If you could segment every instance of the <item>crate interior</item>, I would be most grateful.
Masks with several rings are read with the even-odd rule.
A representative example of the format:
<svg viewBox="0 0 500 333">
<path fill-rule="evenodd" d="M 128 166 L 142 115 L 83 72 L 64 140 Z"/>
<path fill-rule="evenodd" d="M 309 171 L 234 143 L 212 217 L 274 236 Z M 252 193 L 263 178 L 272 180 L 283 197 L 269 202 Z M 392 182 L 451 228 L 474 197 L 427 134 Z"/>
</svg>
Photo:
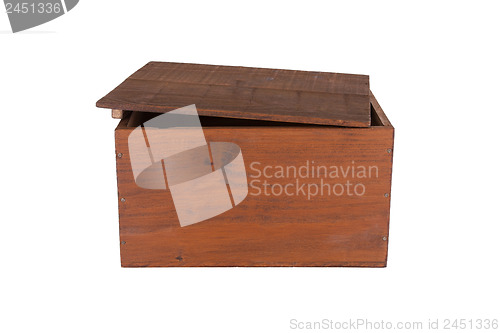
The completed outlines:
<svg viewBox="0 0 500 333">
<path fill-rule="evenodd" d="M 199 116 L 202 127 L 322 127 L 327 125 L 304 124 L 300 123 L 282 122 L 260 120 L 242 119 L 221 117 L 203 116 Z M 125 119 L 126 127 L 134 128 L 159 115 L 159 113 L 151 112 L 146 112 L 130 111 L 129 116 Z M 384 125 L 379 114 L 372 104 L 370 105 L 371 113 L 371 127 L 384 126 Z"/>
</svg>

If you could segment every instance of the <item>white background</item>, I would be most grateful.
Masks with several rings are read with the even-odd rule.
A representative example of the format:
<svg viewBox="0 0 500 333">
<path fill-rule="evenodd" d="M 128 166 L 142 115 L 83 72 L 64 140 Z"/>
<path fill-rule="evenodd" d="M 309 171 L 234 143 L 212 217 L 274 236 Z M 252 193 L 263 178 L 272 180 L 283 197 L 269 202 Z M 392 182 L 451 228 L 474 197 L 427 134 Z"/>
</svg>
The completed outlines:
<svg viewBox="0 0 500 333">
<path fill-rule="evenodd" d="M 157 1 L 81 1 L 69 14 L 23 33 L 11 34 L 6 13 L 0 13 L 1 208 L 0 223 L 0 332 L 290 332 L 290 318 L 307 321 L 361 319 L 395 321 L 458 318 L 499 318 L 500 189 L 499 168 L 500 9 L 496 1 L 456 2 L 413 1 L 275 2 Z M 389 261 L 386 269 L 335 268 L 207 269 L 120 269 L 113 129 L 118 121 L 111 119 L 109 110 L 95 108 L 95 102 L 142 65 L 152 60 L 369 74 L 372 89 L 396 129 L 392 198 Z"/>
</svg>

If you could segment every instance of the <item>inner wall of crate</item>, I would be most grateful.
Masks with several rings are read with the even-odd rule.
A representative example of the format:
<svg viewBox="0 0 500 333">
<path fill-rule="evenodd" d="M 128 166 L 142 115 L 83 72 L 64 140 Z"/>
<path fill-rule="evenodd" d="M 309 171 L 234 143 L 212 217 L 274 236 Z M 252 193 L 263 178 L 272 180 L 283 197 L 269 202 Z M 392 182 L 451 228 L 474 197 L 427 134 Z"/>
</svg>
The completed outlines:
<svg viewBox="0 0 500 333">
<path fill-rule="evenodd" d="M 242 119 L 206 116 L 199 116 L 202 127 L 250 127 L 268 127 L 272 126 L 277 127 L 314 127 L 323 126 L 325 125 L 305 124 L 299 123 L 281 122 L 261 120 Z M 159 115 L 161 113 L 132 111 L 128 120 L 127 127 L 131 127 L 134 128 L 141 125 L 145 122 Z M 383 126 L 382 122 L 372 104 L 370 104 L 371 114 L 371 127 L 379 126 Z"/>
</svg>

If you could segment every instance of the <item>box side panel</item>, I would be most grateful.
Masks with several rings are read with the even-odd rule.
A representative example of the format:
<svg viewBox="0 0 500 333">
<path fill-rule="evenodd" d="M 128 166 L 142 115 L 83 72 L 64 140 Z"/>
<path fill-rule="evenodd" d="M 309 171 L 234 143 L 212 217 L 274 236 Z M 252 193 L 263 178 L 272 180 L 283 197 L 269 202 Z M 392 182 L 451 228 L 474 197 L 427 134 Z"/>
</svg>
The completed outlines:
<svg viewBox="0 0 500 333">
<path fill-rule="evenodd" d="M 151 266 L 357 266 L 380 267 L 386 266 L 389 220 L 390 182 L 392 161 L 393 133 L 392 128 L 382 126 L 363 129 L 350 128 L 296 127 L 267 127 L 205 128 L 207 142 L 232 142 L 240 147 L 244 161 L 249 187 L 247 196 L 240 204 L 224 213 L 204 221 L 181 228 L 170 190 L 150 190 L 139 188 L 135 183 L 131 169 L 127 145 L 128 129 L 116 130 L 117 153 L 123 154 L 117 160 L 122 265 L 134 267 Z"/>
<path fill-rule="evenodd" d="M 386 127 L 393 127 L 387 116 L 385 114 L 377 100 L 371 91 L 370 92 L 370 103 L 377 115 L 377 116 L 380 120 L 382 125 Z"/>
</svg>

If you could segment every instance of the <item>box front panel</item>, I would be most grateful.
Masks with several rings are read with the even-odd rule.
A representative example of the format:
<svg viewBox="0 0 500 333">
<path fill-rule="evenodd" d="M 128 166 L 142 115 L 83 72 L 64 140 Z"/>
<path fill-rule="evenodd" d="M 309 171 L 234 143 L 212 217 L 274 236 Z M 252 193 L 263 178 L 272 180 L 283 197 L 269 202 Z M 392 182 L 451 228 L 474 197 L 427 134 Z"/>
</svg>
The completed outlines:
<svg viewBox="0 0 500 333">
<path fill-rule="evenodd" d="M 257 126 L 253 127 L 205 127 L 204 133 L 208 143 L 224 142 L 236 144 L 241 150 L 240 157 L 243 161 L 248 192 L 242 192 L 233 187 L 232 207 L 217 215 L 192 224 L 181 227 L 179 206 L 173 202 L 178 193 L 168 190 L 152 190 L 138 187 L 132 173 L 127 139 L 131 129 L 123 128 L 116 130 L 117 162 L 120 219 L 121 254 L 123 266 L 366 266 L 381 267 L 386 265 L 387 253 L 393 137 L 393 128 L 379 126 L 364 129 L 298 126 Z M 196 191 L 196 210 L 204 209 L 199 200 L 204 200 L 210 206 L 218 194 Z M 232 177 L 230 169 L 226 167 L 224 177 Z M 211 159 L 216 159 L 217 152 L 213 151 Z"/>
</svg>

